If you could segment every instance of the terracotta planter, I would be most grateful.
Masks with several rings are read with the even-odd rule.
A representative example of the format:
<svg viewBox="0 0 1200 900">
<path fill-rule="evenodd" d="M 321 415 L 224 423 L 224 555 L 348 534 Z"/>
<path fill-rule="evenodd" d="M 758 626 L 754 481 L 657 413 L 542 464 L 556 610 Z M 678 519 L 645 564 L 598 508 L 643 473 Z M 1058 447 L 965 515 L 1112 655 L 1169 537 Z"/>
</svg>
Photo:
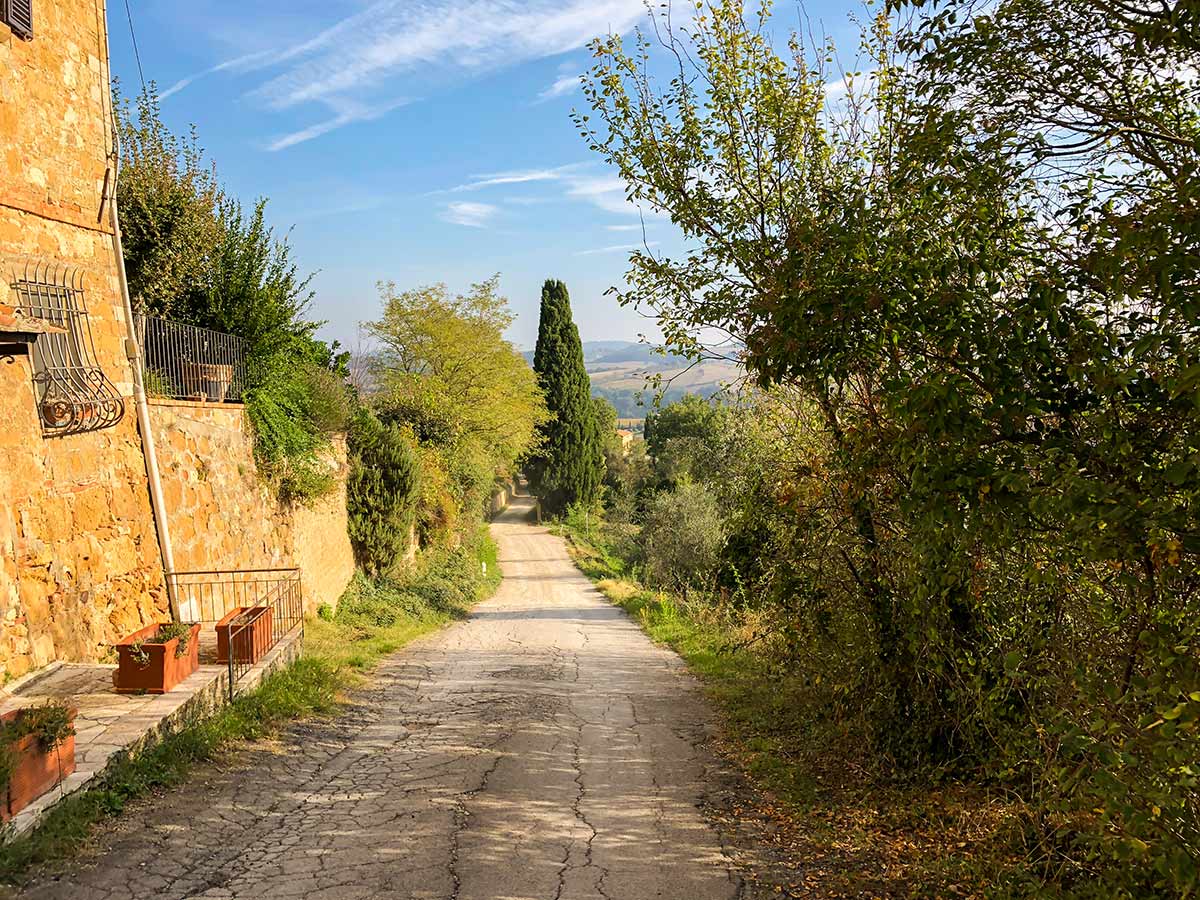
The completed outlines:
<svg viewBox="0 0 1200 900">
<path fill-rule="evenodd" d="M 161 625 L 155 623 L 132 634 L 115 646 L 119 657 L 119 666 L 113 677 L 114 686 L 118 693 L 166 693 L 197 670 L 199 665 L 199 624 L 192 624 L 187 649 L 182 656 L 177 656 L 176 651 L 179 639 L 173 639 L 165 643 L 153 643 L 143 640 L 155 634 Z M 141 650 L 149 657 L 143 665 L 134 655 L 134 645 L 142 639 Z"/>
<path fill-rule="evenodd" d="M 184 363 L 184 375 L 185 387 L 188 395 L 201 398 L 211 402 L 224 402 L 233 381 L 233 366 L 220 364 Z"/>
<path fill-rule="evenodd" d="M 6 793 L 0 806 L 0 821 L 7 821 L 43 794 L 63 781 L 75 771 L 75 738 L 74 733 L 49 750 L 43 746 L 37 735 L 29 733 L 9 746 L 14 756 L 14 763 Z M 24 710 L 16 710 L 1 717 L 5 723 L 15 720 L 23 714 Z M 70 709 L 70 722 L 74 722 L 76 710 Z"/>
<path fill-rule="evenodd" d="M 230 643 L 232 638 L 235 660 L 240 663 L 255 663 L 270 650 L 272 643 L 272 631 L 273 609 L 268 606 L 236 607 L 216 624 L 217 642 L 217 658 L 219 663 L 228 663 L 230 656 Z M 246 618 L 253 619 L 247 625 Z"/>
</svg>

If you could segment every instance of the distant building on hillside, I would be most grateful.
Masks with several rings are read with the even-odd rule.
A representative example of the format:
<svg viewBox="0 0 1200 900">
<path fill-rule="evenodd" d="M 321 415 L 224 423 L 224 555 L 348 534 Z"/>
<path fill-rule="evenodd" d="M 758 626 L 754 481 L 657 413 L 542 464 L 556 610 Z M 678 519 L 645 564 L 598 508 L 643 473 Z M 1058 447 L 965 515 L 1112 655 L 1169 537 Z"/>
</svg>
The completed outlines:
<svg viewBox="0 0 1200 900">
<path fill-rule="evenodd" d="M 634 432 L 626 429 L 618 429 L 616 432 L 621 441 L 622 449 L 626 452 L 628 452 L 635 438 Z"/>
</svg>

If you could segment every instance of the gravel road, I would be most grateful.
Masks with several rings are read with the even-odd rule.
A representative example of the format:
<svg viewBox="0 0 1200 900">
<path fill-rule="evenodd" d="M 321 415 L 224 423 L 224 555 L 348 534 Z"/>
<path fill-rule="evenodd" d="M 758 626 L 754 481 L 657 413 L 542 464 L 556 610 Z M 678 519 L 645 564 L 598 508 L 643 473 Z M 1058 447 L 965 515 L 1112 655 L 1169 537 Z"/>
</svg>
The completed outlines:
<svg viewBox="0 0 1200 900">
<path fill-rule="evenodd" d="M 623 613 L 609 604 L 574 567 L 561 540 L 528 522 L 529 500 L 521 498 L 492 525 L 505 578 L 499 591 L 467 620 L 411 645 L 386 661 L 336 720 L 295 726 L 278 743 L 256 748 L 129 812 L 75 867 L 32 885 L 23 897 L 110 900 L 137 898 L 246 898 L 492 900 L 721 900 L 759 895 L 741 875 L 749 852 L 714 823 L 711 795 L 725 791 L 731 776 L 708 748 L 713 731 L 712 714 L 676 655 L 651 643 Z"/>
</svg>

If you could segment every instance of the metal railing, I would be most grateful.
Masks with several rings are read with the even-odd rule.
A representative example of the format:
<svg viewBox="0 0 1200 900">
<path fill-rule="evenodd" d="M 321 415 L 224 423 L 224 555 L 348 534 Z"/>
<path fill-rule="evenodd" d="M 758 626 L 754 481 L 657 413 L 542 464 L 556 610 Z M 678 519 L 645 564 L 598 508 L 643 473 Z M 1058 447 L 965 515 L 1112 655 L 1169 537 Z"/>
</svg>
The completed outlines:
<svg viewBox="0 0 1200 900">
<path fill-rule="evenodd" d="M 143 379 L 147 395 L 154 396 L 213 402 L 240 402 L 245 387 L 247 342 L 242 338 L 209 329 L 138 314 L 135 318 L 139 340 L 143 353 Z"/>
<path fill-rule="evenodd" d="M 169 573 L 168 577 L 174 580 L 181 620 L 214 624 L 216 629 L 218 662 L 228 665 L 230 698 L 234 696 L 240 681 L 279 641 L 298 627 L 303 631 L 303 588 L 298 568 L 230 571 L 198 571 Z"/>
</svg>

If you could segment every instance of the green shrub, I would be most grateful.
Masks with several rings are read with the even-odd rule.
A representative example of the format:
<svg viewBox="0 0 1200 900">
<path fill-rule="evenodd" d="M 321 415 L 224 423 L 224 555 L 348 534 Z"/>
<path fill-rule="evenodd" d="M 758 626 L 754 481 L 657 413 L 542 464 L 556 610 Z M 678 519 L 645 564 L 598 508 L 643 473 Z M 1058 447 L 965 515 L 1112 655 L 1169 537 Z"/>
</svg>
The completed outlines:
<svg viewBox="0 0 1200 900">
<path fill-rule="evenodd" d="M 412 437 L 399 427 L 384 424 L 370 411 L 363 409 L 356 415 L 349 433 L 350 471 L 347 483 L 347 500 L 350 538 L 360 566 L 373 577 L 389 573 L 405 555 L 413 525 L 420 485 L 419 463 Z"/>
<path fill-rule="evenodd" d="M 653 584 L 670 588 L 711 587 L 725 541 L 725 530 L 715 497 L 704 485 L 684 481 L 675 490 L 658 492 L 648 500 L 642 536 L 648 577 Z"/>
</svg>

